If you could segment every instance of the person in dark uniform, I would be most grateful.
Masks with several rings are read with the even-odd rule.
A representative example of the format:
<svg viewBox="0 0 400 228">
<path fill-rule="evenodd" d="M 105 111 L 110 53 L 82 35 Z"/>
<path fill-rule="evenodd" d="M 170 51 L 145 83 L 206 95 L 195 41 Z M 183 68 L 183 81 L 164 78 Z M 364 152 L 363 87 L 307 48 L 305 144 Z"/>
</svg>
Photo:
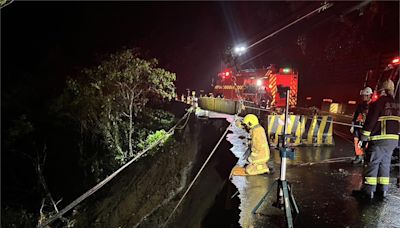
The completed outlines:
<svg viewBox="0 0 400 228">
<path fill-rule="evenodd" d="M 364 181 L 361 190 L 353 190 L 353 196 L 363 198 L 372 199 L 378 189 L 382 197 L 386 197 L 390 182 L 390 169 L 392 153 L 397 146 L 398 145 L 400 125 L 400 103 L 394 99 L 394 84 L 392 80 L 387 80 L 379 84 L 379 96 L 378 100 L 370 104 L 368 113 L 365 122 L 361 131 L 360 130 L 361 136 L 359 146 L 364 148 L 366 140 L 368 143 L 368 147 L 366 151 L 366 159 L 367 165 L 364 170 Z"/>
<path fill-rule="evenodd" d="M 362 102 L 357 105 L 352 121 L 352 128 L 351 126 L 350 131 L 354 136 L 354 141 L 355 157 L 352 162 L 354 164 L 359 164 L 364 162 L 364 149 L 358 147 L 360 136 L 360 132 L 361 128 L 355 126 L 361 126 L 364 124 L 368 111 L 368 107 L 371 100 L 372 90 L 370 87 L 367 87 L 360 91 L 360 95 L 362 96 Z"/>
</svg>

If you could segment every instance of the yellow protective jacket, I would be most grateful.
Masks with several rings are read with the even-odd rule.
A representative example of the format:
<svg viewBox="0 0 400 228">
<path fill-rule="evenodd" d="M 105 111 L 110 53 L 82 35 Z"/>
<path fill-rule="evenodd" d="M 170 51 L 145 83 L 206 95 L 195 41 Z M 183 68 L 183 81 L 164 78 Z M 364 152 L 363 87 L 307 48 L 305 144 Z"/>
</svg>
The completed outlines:
<svg viewBox="0 0 400 228">
<path fill-rule="evenodd" d="M 270 152 L 264 128 L 260 125 L 256 125 L 250 130 L 251 140 L 251 153 L 248 159 L 250 163 L 256 164 L 265 163 L 269 160 L 270 156 Z"/>
</svg>

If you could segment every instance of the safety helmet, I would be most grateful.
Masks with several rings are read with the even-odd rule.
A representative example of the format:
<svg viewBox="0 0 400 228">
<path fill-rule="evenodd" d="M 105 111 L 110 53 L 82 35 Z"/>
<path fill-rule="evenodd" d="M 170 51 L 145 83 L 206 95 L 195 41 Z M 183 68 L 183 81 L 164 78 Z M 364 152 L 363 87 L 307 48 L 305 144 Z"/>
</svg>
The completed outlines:
<svg viewBox="0 0 400 228">
<path fill-rule="evenodd" d="M 367 95 L 365 96 L 370 95 L 373 93 L 373 92 L 371 88 L 369 87 L 365 87 L 364 89 L 360 91 L 360 95 Z"/>
<path fill-rule="evenodd" d="M 384 90 L 388 90 L 386 91 L 393 92 L 394 90 L 394 82 L 391 80 L 389 79 L 381 83 L 380 84 L 380 85 L 378 89 L 379 91 Z"/>
<path fill-rule="evenodd" d="M 258 120 L 257 116 L 256 116 L 253 114 L 249 114 L 245 116 L 243 120 L 243 124 L 247 125 L 249 128 L 253 128 L 255 126 L 259 124 L 259 120 Z"/>
</svg>

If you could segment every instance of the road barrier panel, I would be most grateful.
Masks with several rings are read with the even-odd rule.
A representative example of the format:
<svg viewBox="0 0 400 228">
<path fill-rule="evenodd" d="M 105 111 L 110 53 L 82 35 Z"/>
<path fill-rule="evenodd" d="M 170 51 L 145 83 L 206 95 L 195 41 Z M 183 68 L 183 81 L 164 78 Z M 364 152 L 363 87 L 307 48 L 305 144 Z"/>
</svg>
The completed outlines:
<svg viewBox="0 0 400 228">
<path fill-rule="evenodd" d="M 310 118 L 305 116 L 305 123 L 304 132 L 302 138 L 302 143 L 305 145 L 321 146 L 324 145 L 334 145 L 333 134 L 333 118 L 330 116 L 318 116 L 316 115 Z"/>
<path fill-rule="evenodd" d="M 294 146 L 329 146 L 334 145 L 333 134 L 333 124 L 334 122 L 332 116 L 324 115 L 315 115 L 311 117 L 306 115 L 289 115 L 287 129 L 287 144 Z M 237 111 L 240 105 L 238 101 L 220 98 L 206 97 L 200 97 L 198 100 L 199 107 L 205 110 L 229 114 L 235 114 Z M 283 134 L 284 122 L 284 115 L 267 115 L 267 126 L 266 128 L 268 137 L 271 145 L 276 146 L 279 141 L 279 136 Z M 245 110 L 243 114 L 247 114 L 255 112 L 260 112 L 261 111 L 256 109 L 252 110 L 251 107 Z"/>
<path fill-rule="evenodd" d="M 215 98 L 209 97 L 203 97 L 199 98 L 199 104 L 200 108 L 211 111 L 215 111 L 216 110 L 215 105 Z"/>
<path fill-rule="evenodd" d="M 215 111 L 230 114 L 235 114 L 237 111 L 236 105 L 237 103 L 236 101 L 220 98 L 214 98 L 215 100 Z"/>
<path fill-rule="evenodd" d="M 229 114 L 234 114 L 238 111 L 239 105 L 237 101 L 226 99 L 220 98 L 206 97 L 202 97 L 198 99 L 198 101 L 199 107 L 206 110 L 212 111 Z"/>
<path fill-rule="evenodd" d="M 304 128 L 301 124 L 305 122 L 302 120 L 303 116 L 295 115 L 289 115 L 287 123 L 287 130 L 286 132 L 288 137 L 286 142 L 290 145 L 296 146 L 301 144 L 302 133 Z M 283 135 L 284 123 L 284 115 L 268 115 L 268 122 L 267 134 L 270 141 L 270 144 L 275 146 L 278 145 L 280 135 Z"/>
<path fill-rule="evenodd" d="M 288 119 L 287 128 L 286 135 L 287 133 L 287 139 L 286 143 L 292 146 L 330 146 L 334 145 L 333 134 L 333 121 L 331 116 L 314 116 L 311 118 L 301 115 L 289 115 Z M 277 146 L 279 141 L 279 137 L 283 134 L 284 124 L 284 115 L 268 115 L 268 123 L 267 134 L 270 142 L 269 143 L 273 146 Z"/>
</svg>

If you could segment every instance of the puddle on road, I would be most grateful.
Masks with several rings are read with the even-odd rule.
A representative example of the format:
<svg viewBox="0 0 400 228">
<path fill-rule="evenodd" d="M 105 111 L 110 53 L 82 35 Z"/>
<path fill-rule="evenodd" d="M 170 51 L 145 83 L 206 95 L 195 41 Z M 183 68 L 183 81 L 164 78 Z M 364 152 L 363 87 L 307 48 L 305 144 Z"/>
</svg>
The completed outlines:
<svg viewBox="0 0 400 228">
<path fill-rule="evenodd" d="M 337 138 L 335 147 L 296 147 L 296 160 L 288 162 L 287 178 L 289 182 L 293 183 L 294 195 L 299 206 L 301 215 L 295 221 L 295 227 L 400 227 L 400 193 L 399 189 L 392 184 L 389 199 L 382 202 L 377 200 L 370 203 L 361 203 L 351 196 L 351 190 L 359 188 L 362 181 L 362 166 L 352 166 L 348 161 L 326 164 L 314 164 L 310 166 L 299 166 L 299 164 L 310 162 L 319 162 L 327 159 L 353 156 L 353 150 L 352 145 L 344 140 Z M 249 177 L 235 176 L 231 181 L 238 190 L 237 196 L 240 200 L 239 209 L 239 223 L 241 227 L 282 227 L 286 225 L 283 212 L 271 205 L 276 201 L 276 188 L 272 189 L 271 193 L 258 210 L 259 214 L 253 216 L 252 211 L 268 190 L 273 182 L 279 175 L 279 167 L 280 161 L 279 152 L 271 148 L 271 158 L 275 163 L 276 172 L 272 175 L 247 176 Z M 231 126 L 232 133 L 227 135 L 227 140 L 232 144 L 231 151 L 239 160 L 237 164 L 242 165 L 246 162 L 242 158 L 246 150 L 247 134 L 241 129 Z M 392 182 L 398 171 L 394 170 L 392 174 Z"/>
<path fill-rule="evenodd" d="M 266 193 L 267 190 L 274 181 L 274 177 L 278 174 L 275 173 L 275 175 L 270 175 L 246 176 L 233 176 L 231 181 L 236 187 L 238 191 L 238 196 L 240 200 L 240 204 L 239 206 L 240 212 L 240 216 L 239 223 L 241 227 L 252 227 L 257 219 L 257 215 L 253 215 L 252 212 L 253 209 L 263 197 Z M 243 156 L 246 151 L 248 147 L 248 140 L 249 134 L 244 130 L 233 125 L 232 125 L 230 130 L 233 132 L 227 135 L 227 139 L 232 145 L 231 152 L 239 159 L 237 165 L 243 166 L 246 162 Z M 269 198 L 266 199 L 265 204 L 270 204 L 273 202 L 269 200 L 276 195 L 276 191 L 272 191 Z M 271 153 L 271 159 L 274 159 L 274 157 L 280 157 Z M 276 210 L 274 214 L 277 215 L 281 211 Z"/>
</svg>

